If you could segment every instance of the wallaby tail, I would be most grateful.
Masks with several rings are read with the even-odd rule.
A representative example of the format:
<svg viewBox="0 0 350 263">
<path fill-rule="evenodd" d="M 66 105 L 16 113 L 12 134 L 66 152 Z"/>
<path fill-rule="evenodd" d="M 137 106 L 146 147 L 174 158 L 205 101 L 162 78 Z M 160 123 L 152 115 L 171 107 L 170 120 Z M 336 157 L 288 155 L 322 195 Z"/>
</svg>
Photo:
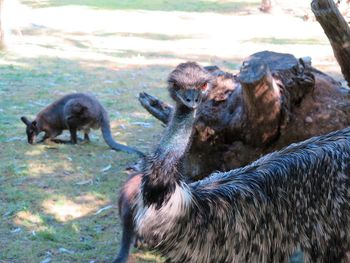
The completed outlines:
<svg viewBox="0 0 350 263">
<path fill-rule="evenodd" d="M 139 155 L 140 156 L 145 156 L 142 152 L 138 150 L 128 146 L 117 143 L 113 138 L 111 134 L 110 126 L 108 117 L 106 117 L 104 116 L 101 122 L 101 129 L 103 137 L 108 146 L 114 150 L 119 151 L 123 151 L 129 153 L 135 153 Z"/>
</svg>

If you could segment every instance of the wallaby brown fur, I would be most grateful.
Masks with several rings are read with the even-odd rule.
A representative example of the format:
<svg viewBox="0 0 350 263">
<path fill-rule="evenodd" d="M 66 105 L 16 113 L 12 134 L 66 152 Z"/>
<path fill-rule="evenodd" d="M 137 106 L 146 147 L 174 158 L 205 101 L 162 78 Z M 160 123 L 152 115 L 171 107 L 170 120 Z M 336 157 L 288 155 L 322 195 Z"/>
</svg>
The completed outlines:
<svg viewBox="0 0 350 263">
<path fill-rule="evenodd" d="M 115 142 L 111 135 L 109 119 L 107 111 L 93 95 L 82 93 L 73 93 L 64 96 L 61 98 L 55 101 L 39 112 L 34 120 L 30 121 L 24 116 L 20 118 L 26 126 L 26 130 L 28 141 L 32 145 L 35 141 L 37 135 L 41 132 L 45 133 L 43 140 L 47 139 L 51 140 L 61 134 L 63 130 L 70 130 L 71 142 L 76 145 L 77 141 L 77 131 L 84 131 L 84 140 L 89 141 L 89 135 L 90 129 L 101 129 L 105 142 L 114 150 L 137 154 L 143 156 L 143 153 L 130 147 Z"/>
</svg>

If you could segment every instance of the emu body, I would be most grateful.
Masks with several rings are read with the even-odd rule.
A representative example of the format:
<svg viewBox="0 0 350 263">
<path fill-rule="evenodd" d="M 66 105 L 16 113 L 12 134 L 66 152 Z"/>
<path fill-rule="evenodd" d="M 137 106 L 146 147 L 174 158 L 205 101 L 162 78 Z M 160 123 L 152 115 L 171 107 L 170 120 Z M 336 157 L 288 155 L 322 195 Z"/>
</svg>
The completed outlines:
<svg viewBox="0 0 350 263">
<path fill-rule="evenodd" d="M 341 262 L 350 247 L 350 127 L 327 135 L 310 139 L 301 143 L 292 145 L 280 151 L 266 156 L 248 166 L 225 173 L 216 173 L 205 179 L 188 185 L 181 179 L 175 182 L 175 187 L 170 190 L 162 203 L 149 202 L 142 188 L 136 213 L 136 231 L 152 248 L 168 258 L 169 262 L 286 262 L 296 247 L 300 247 L 305 254 L 306 262 Z M 171 175 L 167 180 L 175 177 Z"/>
<path fill-rule="evenodd" d="M 58 136 L 65 130 L 70 130 L 71 142 L 75 144 L 77 143 L 77 131 L 82 130 L 84 133 L 84 140 L 89 141 L 89 135 L 90 129 L 101 129 L 103 137 L 108 146 L 117 151 L 123 151 L 143 155 L 140 151 L 124 145 L 115 142 L 111 134 L 108 114 L 104 107 L 99 102 L 96 98 L 91 95 L 83 93 L 73 93 L 64 96 L 46 107 L 38 113 L 36 117 L 33 121 L 29 121 L 26 117 L 21 117 L 21 119 L 26 125 L 26 131 L 29 143 L 33 144 L 37 135 L 41 132 L 45 133 L 43 140 L 47 139 L 51 140 Z"/>
<path fill-rule="evenodd" d="M 350 127 L 327 135 L 313 138 L 268 155 L 245 167 L 224 173 L 216 173 L 203 180 L 193 183 L 187 183 L 183 174 L 182 157 L 191 142 L 196 109 L 176 100 L 176 109 L 161 141 L 154 153 L 145 158 L 140 192 L 136 193 L 133 215 L 136 235 L 141 237 L 147 245 L 167 258 L 167 262 L 219 263 L 244 262 L 248 263 L 265 262 L 288 262 L 289 257 L 298 246 L 303 251 L 307 262 L 342 262 L 350 245 Z M 185 76 L 186 72 L 181 66 L 170 75 L 179 74 Z M 189 64 L 183 68 L 192 68 Z"/>
</svg>

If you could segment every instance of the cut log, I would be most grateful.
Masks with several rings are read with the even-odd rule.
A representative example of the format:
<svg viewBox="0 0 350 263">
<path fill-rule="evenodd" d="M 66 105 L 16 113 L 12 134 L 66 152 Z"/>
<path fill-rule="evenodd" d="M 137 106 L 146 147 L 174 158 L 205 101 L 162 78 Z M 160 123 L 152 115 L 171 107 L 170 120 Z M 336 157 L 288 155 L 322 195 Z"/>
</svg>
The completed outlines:
<svg viewBox="0 0 350 263">
<path fill-rule="evenodd" d="M 282 114 L 282 102 L 279 88 L 272 76 L 270 68 L 276 66 L 273 64 L 267 65 L 264 58 L 264 52 L 251 57 L 244 61 L 239 74 L 238 79 L 242 87 L 243 93 L 243 98 L 245 105 L 248 120 L 256 120 L 254 121 L 249 121 L 249 128 L 251 131 L 249 141 L 255 145 L 263 145 L 278 135 L 279 125 Z M 294 59 L 293 67 L 298 62 Z M 263 136 L 259 135 L 263 130 Z M 282 60 L 286 60 L 283 56 Z"/>
<path fill-rule="evenodd" d="M 350 97 L 349 90 L 341 87 L 340 83 L 313 67 L 309 58 L 297 59 L 293 55 L 264 51 L 252 55 L 245 60 L 238 75 L 234 75 L 223 71 L 216 67 L 207 68 L 216 79 L 216 83 L 210 91 L 208 97 L 198 109 L 198 118 L 195 125 L 195 132 L 193 142 L 184 159 L 184 165 L 185 173 L 194 179 L 202 178 L 217 170 L 225 171 L 248 164 L 262 155 L 279 149 L 290 144 L 313 136 L 327 133 L 333 130 L 340 129 L 350 124 Z M 143 103 L 148 111 L 166 123 L 171 113 L 171 107 L 151 96 L 143 96 Z"/>
<path fill-rule="evenodd" d="M 315 15 L 318 22 L 319 22 L 328 38 L 333 49 L 334 55 L 340 66 L 343 75 L 349 86 L 350 84 L 350 29 L 346 21 L 336 6 L 333 0 L 313 0 L 311 4 L 312 10 Z"/>
</svg>

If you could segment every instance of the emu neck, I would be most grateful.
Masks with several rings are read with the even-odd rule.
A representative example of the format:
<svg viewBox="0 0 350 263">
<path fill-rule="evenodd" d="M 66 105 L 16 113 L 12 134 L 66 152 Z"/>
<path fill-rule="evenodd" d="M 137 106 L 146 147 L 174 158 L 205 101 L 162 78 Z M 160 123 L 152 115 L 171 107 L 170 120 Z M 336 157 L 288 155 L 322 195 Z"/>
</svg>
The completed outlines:
<svg viewBox="0 0 350 263">
<path fill-rule="evenodd" d="M 175 157 L 179 158 L 182 157 L 186 150 L 191 138 L 195 116 L 195 110 L 189 109 L 183 106 L 178 106 L 175 110 L 174 114 L 158 146 L 156 151 L 161 154 L 161 156 L 165 157 L 170 155 L 174 158 Z"/>
<path fill-rule="evenodd" d="M 150 157 L 146 158 L 144 170 L 143 183 L 143 198 L 146 205 L 156 204 L 159 207 L 168 200 L 171 195 L 175 190 L 181 179 L 181 159 L 185 152 L 190 142 L 192 134 L 193 126 L 195 119 L 195 110 L 182 106 L 178 106 L 175 110 L 174 114 L 158 146 L 155 151 Z"/>
</svg>

